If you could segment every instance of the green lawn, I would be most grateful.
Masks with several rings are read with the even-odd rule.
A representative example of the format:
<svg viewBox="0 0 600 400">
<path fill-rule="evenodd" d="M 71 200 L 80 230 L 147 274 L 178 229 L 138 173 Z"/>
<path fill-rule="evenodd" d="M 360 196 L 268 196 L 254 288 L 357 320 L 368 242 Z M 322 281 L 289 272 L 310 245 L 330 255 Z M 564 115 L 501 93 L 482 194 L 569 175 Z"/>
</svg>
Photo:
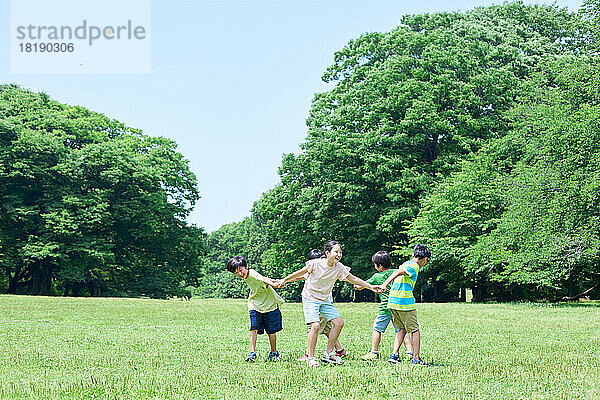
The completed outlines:
<svg viewBox="0 0 600 400">
<path fill-rule="evenodd" d="M 309 399 L 600 399 L 600 302 L 569 305 L 504 304 L 419 304 L 419 319 L 422 335 L 422 357 L 433 365 L 426 367 L 414 367 L 406 363 L 394 367 L 383 360 L 372 363 L 362 362 L 359 357 L 369 349 L 372 323 L 378 304 L 337 304 L 346 324 L 339 340 L 350 353 L 345 365 L 311 369 L 295 360 L 305 349 L 306 337 L 300 304 L 283 304 L 284 331 L 278 335 L 278 347 L 284 358 L 280 363 L 264 363 L 264 358 L 268 353 L 268 339 L 260 335 L 258 344 L 259 362 L 248 365 L 243 361 L 248 351 L 246 302 L 242 300 L 216 300 L 168 301 L 137 299 L 65 298 L 0 296 L 0 399 Z M 392 340 L 391 330 L 384 335 L 382 353 L 388 355 Z M 322 352 L 326 342 L 320 336 L 317 349 Z"/>
</svg>

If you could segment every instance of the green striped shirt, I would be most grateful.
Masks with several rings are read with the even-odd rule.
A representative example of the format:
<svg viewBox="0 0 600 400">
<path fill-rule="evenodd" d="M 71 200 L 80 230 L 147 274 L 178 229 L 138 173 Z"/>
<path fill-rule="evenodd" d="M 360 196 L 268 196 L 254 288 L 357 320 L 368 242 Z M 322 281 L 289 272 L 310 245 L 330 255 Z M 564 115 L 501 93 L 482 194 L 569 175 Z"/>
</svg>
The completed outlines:
<svg viewBox="0 0 600 400">
<path fill-rule="evenodd" d="M 408 275 L 402 274 L 395 278 L 389 294 L 388 307 L 395 310 L 408 311 L 416 309 L 415 304 L 415 300 L 413 294 L 414 287 L 417 280 L 420 267 L 415 261 L 411 260 L 401 265 L 400 269 L 405 268 L 408 274 Z"/>
</svg>

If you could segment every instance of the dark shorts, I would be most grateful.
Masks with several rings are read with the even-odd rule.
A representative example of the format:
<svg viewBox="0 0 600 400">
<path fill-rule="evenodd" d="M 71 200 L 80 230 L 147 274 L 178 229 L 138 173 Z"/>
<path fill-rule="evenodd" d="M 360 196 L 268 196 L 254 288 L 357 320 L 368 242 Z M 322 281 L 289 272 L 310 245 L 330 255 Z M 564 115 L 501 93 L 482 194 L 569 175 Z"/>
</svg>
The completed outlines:
<svg viewBox="0 0 600 400">
<path fill-rule="evenodd" d="M 278 332 L 282 330 L 282 316 L 279 308 L 274 310 L 267 313 L 261 313 L 255 310 L 249 310 L 250 318 L 250 330 L 257 330 L 259 335 L 265 332 L 268 334 L 272 334 Z"/>
</svg>

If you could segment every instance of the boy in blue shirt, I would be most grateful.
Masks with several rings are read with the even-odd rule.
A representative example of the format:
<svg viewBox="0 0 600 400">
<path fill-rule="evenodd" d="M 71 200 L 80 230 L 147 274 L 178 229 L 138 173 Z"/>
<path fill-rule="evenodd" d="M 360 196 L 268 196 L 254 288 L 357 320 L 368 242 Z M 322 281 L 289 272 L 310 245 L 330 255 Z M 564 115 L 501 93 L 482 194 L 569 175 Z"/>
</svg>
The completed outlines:
<svg viewBox="0 0 600 400">
<path fill-rule="evenodd" d="M 379 288 L 386 289 L 390 282 L 394 282 L 389 293 L 388 307 L 391 311 L 393 320 L 395 327 L 400 329 L 399 334 L 402 340 L 407 333 L 412 333 L 412 340 L 413 356 L 410 363 L 417 365 L 426 365 L 424 361 L 420 358 L 420 331 L 417 319 L 417 312 L 413 292 L 418 276 L 419 271 L 428 261 L 431 256 L 431 251 L 427 246 L 420 244 L 416 244 L 413 250 L 413 258 L 400 266 L 397 270 L 393 272 Z M 392 352 L 388 361 L 394 364 L 399 362 L 399 356 L 396 352 Z"/>
</svg>

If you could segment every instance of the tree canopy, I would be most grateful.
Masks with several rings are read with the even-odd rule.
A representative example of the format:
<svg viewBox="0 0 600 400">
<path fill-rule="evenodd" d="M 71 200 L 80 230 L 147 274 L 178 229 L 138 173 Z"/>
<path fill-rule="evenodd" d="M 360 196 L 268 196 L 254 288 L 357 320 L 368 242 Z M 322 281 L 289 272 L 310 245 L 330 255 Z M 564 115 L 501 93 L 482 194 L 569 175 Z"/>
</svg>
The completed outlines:
<svg viewBox="0 0 600 400">
<path fill-rule="evenodd" d="M 281 182 L 257 201 L 253 210 L 254 217 L 266 226 L 274 241 L 272 248 L 280 256 L 272 261 L 279 270 L 286 265 L 288 271 L 299 266 L 302 254 L 329 239 L 337 239 L 344 244 L 347 262 L 361 276 L 372 274 L 371 255 L 381 249 L 391 251 L 398 257 L 405 256 L 407 247 L 414 237 L 424 237 L 409 230 L 421 209 L 421 200 L 448 177 L 461 170 L 463 162 L 497 141 L 501 142 L 511 132 L 515 106 L 519 105 L 527 83 L 540 74 L 546 63 L 581 51 L 578 40 L 583 26 L 579 16 L 553 6 L 530 6 L 517 2 L 499 6 L 481 7 L 465 13 L 442 13 L 404 16 L 398 28 L 386 33 L 370 33 L 352 41 L 334 56 L 334 64 L 324 73 L 323 80 L 334 84 L 332 90 L 315 95 L 307 122 L 308 134 L 299 154 L 285 154 L 280 168 Z M 499 206 L 491 193 L 482 205 L 476 198 L 474 206 L 483 220 Z M 445 220 L 446 226 L 436 227 L 442 232 L 465 229 Z M 447 282 L 463 285 L 456 272 L 444 276 Z M 470 179 L 488 179 L 483 175 L 465 177 L 463 190 L 469 191 Z M 484 223 L 464 217 L 481 231 L 487 229 Z M 444 203 L 449 208 L 454 207 L 451 199 Z M 443 300 L 442 290 L 433 297 Z M 451 184 L 446 184 L 451 191 L 459 191 Z M 474 240 L 471 236 L 460 240 Z"/>
<path fill-rule="evenodd" d="M 0 87 L 0 224 L 4 255 L 0 262 L 9 293 L 51 294 L 134 295 L 165 297 L 184 294 L 186 286 L 196 283 L 200 273 L 203 233 L 202 229 L 187 226 L 185 218 L 199 197 L 196 187 L 196 179 L 173 141 L 159 137 L 150 137 L 117 121 L 81 107 L 64 105 L 52 100 L 45 93 L 33 93 L 12 85 L 5 85 Z"/>
</svg>

